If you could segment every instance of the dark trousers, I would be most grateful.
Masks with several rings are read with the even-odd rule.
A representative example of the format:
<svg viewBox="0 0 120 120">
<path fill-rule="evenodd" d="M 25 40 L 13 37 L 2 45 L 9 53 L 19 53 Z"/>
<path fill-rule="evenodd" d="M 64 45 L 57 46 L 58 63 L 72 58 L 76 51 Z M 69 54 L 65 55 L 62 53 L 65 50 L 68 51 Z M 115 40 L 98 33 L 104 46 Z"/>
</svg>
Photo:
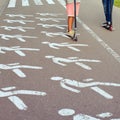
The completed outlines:
<svg viewBox="0 0 120 120">
<path fill-rule="evenodd" d="M 104 10 L 105 18 L 106 18 L 106 22 L 110 22 L 112 25 L 112 12 L 113 8 L 114 0 L 102 0 Z"/>
</svg>

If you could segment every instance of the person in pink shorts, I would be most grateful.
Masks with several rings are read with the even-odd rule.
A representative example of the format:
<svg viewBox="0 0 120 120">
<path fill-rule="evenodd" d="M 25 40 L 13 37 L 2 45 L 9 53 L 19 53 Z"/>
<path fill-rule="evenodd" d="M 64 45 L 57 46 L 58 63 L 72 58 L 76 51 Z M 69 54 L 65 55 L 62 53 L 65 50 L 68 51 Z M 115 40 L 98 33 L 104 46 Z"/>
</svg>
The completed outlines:
<svg viewBox="0 0 120 120">
<path fill-rule="evenodd" d="M 73 29 L 74 17 L 74 0 L 66 0 L 66 8 L 68 19 L 67 21 L 68 25 L 67 36 L 71 37 L 72 38 L 73 38 L 75 33 Z M 80 0 L 76 0 L 76 16 L 78 16 L 79 12 L 80 4 Z"/>
</svg>

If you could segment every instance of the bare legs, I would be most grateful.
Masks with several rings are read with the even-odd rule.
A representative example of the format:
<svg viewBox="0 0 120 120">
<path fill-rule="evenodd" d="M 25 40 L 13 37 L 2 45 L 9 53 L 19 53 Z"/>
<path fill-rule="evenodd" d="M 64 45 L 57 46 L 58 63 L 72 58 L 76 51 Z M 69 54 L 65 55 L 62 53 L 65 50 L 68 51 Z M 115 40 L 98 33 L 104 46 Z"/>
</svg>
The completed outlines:
<svg viewBox="0 0 120 120">
<path fill-rule="evenodd" d="M 72 30 L 73 28 L 74 17 L 72 16 L 68 16 L 68 32 Z"/>
<path fill-rule="evenodd" d="M 79 12 L 79 6 L 80 6 L 80 3 L 77 3 L 76 6 L 77 9 L 74 10 L 75 4 L 74 3 L 67 4 L 66 8 L 67 8 L 67 14 L 68 14 L 67 25 L 68 25 L 68 28 L 67 28 L 67 36 L 73 39 L 73 38 L 77 38 L 75 37 L 76 36 L 74 28 L 75 26 L 73 27 L 73 25 L 75 21 L 75 17 L 76 17 L 76 15 L 78 16 L 78 12 Z M 76 15 L 75 15 L 75 12 L 76 12 Z M 75 17 L 74 17 L 75 16 Z"/>
</svg>

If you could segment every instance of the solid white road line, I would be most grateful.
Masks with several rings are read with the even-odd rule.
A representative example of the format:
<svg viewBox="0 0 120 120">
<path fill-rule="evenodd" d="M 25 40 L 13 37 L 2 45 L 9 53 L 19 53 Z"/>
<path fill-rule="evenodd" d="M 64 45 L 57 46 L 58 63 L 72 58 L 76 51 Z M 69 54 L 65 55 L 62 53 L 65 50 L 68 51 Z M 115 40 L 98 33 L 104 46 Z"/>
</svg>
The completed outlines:
<svg viewBox="0 0 120 120">
<path fill-rule="evenodd" d="M 84 23 L 78 18 L 78 21 L 89 34 L 91 34 L 92 37 L 95 38 L 96 41 L 100 43 L 100 45 L 106 49 L 108 53 L 114 57 L 116 61 L 117 60 L 120 64 L 120 55 L 112 49 L 109 45 L 104 42 L 104 40 L 103 40 L 93 31 Z"/>
<path fill-rule="evenodd" d="M 78 21 L 87 32 L 98 42 L 99 42 L 102 47 L 104 47 L 105 51 L 106 49 L 108 53 L 113 56 L 115 60 L 117 60 L 120 64 L 120 55 L 112 49 L 109 45 L 104 42 L 104 40 L 103 40 L 91 29 L 82 21 L 78 18 L 77 21 L 78 19 Z M 63 0 L 58 0 L 59 3 L 65 8 L 66 8 L 65 3 L 65 1 Z"/>
</svg>

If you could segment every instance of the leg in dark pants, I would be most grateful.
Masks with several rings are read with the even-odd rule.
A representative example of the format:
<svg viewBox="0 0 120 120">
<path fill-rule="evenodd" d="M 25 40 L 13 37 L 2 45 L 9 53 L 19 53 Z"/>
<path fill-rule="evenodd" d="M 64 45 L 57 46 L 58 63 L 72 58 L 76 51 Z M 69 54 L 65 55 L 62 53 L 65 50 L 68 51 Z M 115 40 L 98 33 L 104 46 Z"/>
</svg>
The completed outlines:
<svg viewBox="0 0 120 120">
<path fill-rule="evenodd" d="M 114 0 L 102 0 L 104 11 L 106 21 L 107 22 L 103 24 L 103 27 L 111 31 L 112 31 L 112 12 L 113 8 Z"/>
</svg>

